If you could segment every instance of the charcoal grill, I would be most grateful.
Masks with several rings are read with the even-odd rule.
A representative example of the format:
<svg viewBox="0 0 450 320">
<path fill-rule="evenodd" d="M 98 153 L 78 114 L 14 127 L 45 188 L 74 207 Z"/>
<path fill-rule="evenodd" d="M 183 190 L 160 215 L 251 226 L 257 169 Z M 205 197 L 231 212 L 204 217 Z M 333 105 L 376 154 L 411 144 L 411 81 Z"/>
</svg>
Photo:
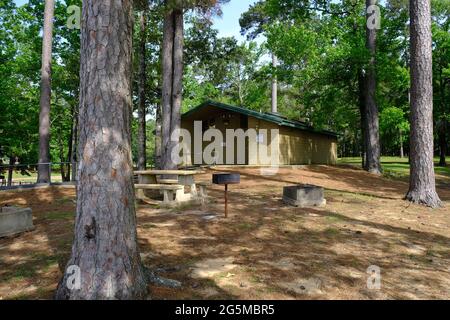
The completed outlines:
<svg viewBox="0 0 450 320">
<path fill-rule="evenodd" d="M 217 173 L 212 175 L 212 181 L 214 184 L 223 185 L 225 186 L 225 190 L 224 194 L 225 198 L 225 218 L 227 218 L 228 214 L 228 185 L 231 184 L 239 184 L 240 182 L 240 174 L 238 173 Z"/>
</svg>

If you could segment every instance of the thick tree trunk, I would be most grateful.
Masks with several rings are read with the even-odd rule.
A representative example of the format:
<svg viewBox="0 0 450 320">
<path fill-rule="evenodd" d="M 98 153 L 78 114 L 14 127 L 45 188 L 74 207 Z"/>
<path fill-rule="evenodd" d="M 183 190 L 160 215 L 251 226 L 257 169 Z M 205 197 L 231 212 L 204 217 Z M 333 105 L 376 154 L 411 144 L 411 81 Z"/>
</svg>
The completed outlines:
<svg viewBox="0 0 450 320">
<path fill-rule="evenodd" d="M 75 236 L 71 255 L 65 274 L 59 284 L 56 295 L 57 299 L 131 299 L 144 298 L 147 293 L 147 284 L 137 245 L 136 221 L 130 134 L 131 95 L 132 17 L 132 1 L 84 0 L 81 34 L 80 108 L 79 113 L 79 161 L 77 193 L 77 212 L 75 226 Z M 80 270 L 80 288 L 66 285 L 77 273 L 72 271 Z"/>
<path fill-rule="evenodd" d="M 139 73 L 139 98 L 138 117 L 139 121 L 138 136 L 138 170 L 145 170 L 147 161 L 146 156 L 146 89 L 145 91 L 146 85 L 146 10 L 141 12 L 140 21 L 140 32 L 141 34 L 140 39 L 139 56 L 140 60 Z"/>
<path fill-rule="evenodd" d="M 170 127 L 170 144 L 168 156 L 168 160 L 165 164 L 165 169 L 177 169 L 177 164 L 172 159 L 171 155 L 176 146 L 179 142 L 179 133 L 181 122 L 182 89 L 183 85 L 182 83 L 183 79 L 183 43 L 184 39 L 183 16 L 183 11 L 177 8 L 174 12 L 174 34 L 173 57 L 173 79 L 171 120 Z"/>
<path fill-rule="evenodd" d="M 431 10 L 430 0 L 410 0 L 410 11 L 411 57 L 411 135 L 410 158 L 411 163 L 410 176 L 410 186 L 407 194 L 406 199 L 415 203 L 423 204 L 432 207 L 437 207 L 441 205 L 441 202 L 435 188 L 435 178 L 433 156 L 433 98 L 432 75 L 432 48 L 431 25 Z"/>
<path fill-rule="evenodd" d="M 164 18 L 162 52 L 162 97 L 161 102 L 162 114 L 162 118 L 161 167 L 165 169 L 169 167 L 168 163 L 170 160 L 169 150 L 170 146 L 170 131 L 172 107 L 173 87 L 173 67 L 174 23 L 174 12 L 171 8 L 165 14 Z"/>
<path fill-rule="evenodd" d="M 272 77 L 272 92 L 271 109 L 272 113 L 277 113 L 278 111 L 278 99 L 277 101 L 278 95 L 278 82 L 276 74 L 275 73 Z M 272 54 L 272 66 L 274 70 L 274 72 L 278 65 L 278 60 L 275 54 Z"/>
<path fill-rule="evenodd" d="M 174 8 L 168 5 L 170 1 L 166 1 L 167 11 L 164 18 L 162 56 L 162 70 L 163 74 L 162 93 L 162 130 L 161 167 L 164 169 L 177 169 L 177 164 L 173 162 L 171 156 L 174 149 L 178 142 L 181 117 L 182 93 L 183 65 L 183 43 L 184 37 L 182 4 L 179 0 L 174 2 Z"/>
<path fill-rule="evenodd" d="M 366 145 L 367 149 L 366 164 L 366 170 L 371 173 L 378 174 L 382 172 L 380 161 L 380 156 L 381 152 L 379 134 L 379 126 L 378 107 L 376 103 L 376 61 L 375 57 L 376 53 L 376 38 L 377 40 L 376 28 L 366 28 L 366 45 L 371 55 L 365 78 L 365 90 L 366 124 Z M 366 0 L 366 8 L 376 4 L 377 0 Z"/>
<path fill-rule="evenodd" d="M 45 0 L 44 19 L 42 53 L 41 80 L 40 112 L 39 121 L 39 155 L 38 176 L 37 183 L 50 183 L 50 167 L 48 163 L 50 162 L 50 117 L 51 91 L 51 70 L 52 48 L 53 19 L 54 17 L 54 0 Z"/>
</svg>

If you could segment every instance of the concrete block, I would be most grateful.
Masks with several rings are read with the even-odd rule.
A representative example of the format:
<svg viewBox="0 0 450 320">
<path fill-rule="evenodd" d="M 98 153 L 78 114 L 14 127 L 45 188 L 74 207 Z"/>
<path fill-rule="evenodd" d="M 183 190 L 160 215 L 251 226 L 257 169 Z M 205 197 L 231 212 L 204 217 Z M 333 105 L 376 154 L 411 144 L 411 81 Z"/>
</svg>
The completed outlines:
<svg viewBox="0 0 450 320">
<path fill-rule="evenodd" d="M 10 206 L 6 207 L 0 207 L 0 237 L 11 236 L 24 232 L 33 230 L 34 228 L 32 218 L 32 212 L 30 208 L 22 208 Z"/>
<path fill-rule="evenodd" d="M 288 204 L 299 207 L 306 207 L 323 206 L 326 204 L 326 200 L 324 198 L 324 191 L 322 187 L 312 185 L 302 184 L 303 185 L 287 186 L 283 188 L 283 201 Z"/>
</svg>

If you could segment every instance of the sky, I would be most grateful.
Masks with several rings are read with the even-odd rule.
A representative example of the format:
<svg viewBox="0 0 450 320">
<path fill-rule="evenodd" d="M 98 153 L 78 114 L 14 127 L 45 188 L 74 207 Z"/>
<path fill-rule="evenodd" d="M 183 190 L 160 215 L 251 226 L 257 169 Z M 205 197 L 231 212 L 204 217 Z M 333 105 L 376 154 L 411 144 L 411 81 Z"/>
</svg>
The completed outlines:
<svg viewBox="0 0 450 320">
<path fill-rule="evenodd" d="M 238 40 L 243 41 L 246 39 L 240 35 L 240 30 L 239 21 L 241 14 L 248 10 L 249 7 L 258 0 L 230 0 L 230 2 L 224 5 L 222 9 L 223 13 L 222 17 L 214 17 L 214 28 L 219 29 L 219 35 L 223 37 L 235 36 Z M 22 5 L 29 0 L 14 0 L 17 5 Z"/>
</svg>

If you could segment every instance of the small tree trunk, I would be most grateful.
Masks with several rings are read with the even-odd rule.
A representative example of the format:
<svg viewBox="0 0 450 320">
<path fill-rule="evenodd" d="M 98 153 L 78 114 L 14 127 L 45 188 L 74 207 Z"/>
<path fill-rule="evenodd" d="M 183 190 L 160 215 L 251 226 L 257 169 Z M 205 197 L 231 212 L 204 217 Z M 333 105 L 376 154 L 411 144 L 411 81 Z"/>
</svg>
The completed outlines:
<svg viewBox="0 0 450 320">
<path fill-rule="evenodd" d="M 15 158 L 14 156 L 10 156 L 9 160 L 8 175 L 7 182 L 7 186 L 12 186 L 13 174 L 14 170 Z"/>
<path fill-rule="evenodd" d="M 407 194 L 406 199 L 415 203 L 423 204 L 432 207 L 439 207 L 441 203 L 435 187 L 433 133 L 433 97 L 432 74 L 432 48 L 431 25 L 431 9 L 430 0 L 410 0 L 410 14 L 411 20 L 410 24 L 411 44 L 411 114 L 410 177 L 410 186 Z"/>
<path fill-rule="evenodd" d="M 274 74 L 272 77 L 272 102 L 271 100 L 272 106 L 272 113 L 277 113 L 278 111 L 278 107 L 277 109 L 278 103 L 277 99 L 278 97 L 278 82 L 276 74 L 274 72 Z M 272 66 L 275 72 L 276 69 L 278 65 L 278 60 L 275 54 L 272 54 Z"/>
<path fill-rule="evenodd" d="M 139 85 L 139 98 L 138 117 L 139 121 L 138 136 L 138 170 L 145 170 L 147 161 L 146 156 L 146 89 L 145 91 L 146 83 L 146 10 L 141 12 L 140 21 L 140 30 L 141 34 L 140 41 L 140 45 L 139 52 L 140 50 Z"/>
<path fill-rule="evenodd" d="M 140 257 L 137 242 L 135 203 L 133 180 L 133 170 L 131 154 L 130 128 L 132 104 L 131 97 L 132 19 L 132 1 L 84 0 L 81 34 L 79 137 L 79 166 L 77 192 L 77 212 L 75 224 L 75 232 L 71 255 L 66 271 L 58 286 L 56 298 L 61 299 L 134 299 L 145 298 L 147 293 L 147 283 Z M 80 272 L 80 287 L 66 286 L 73 275 L 73 267 Z"/>
<path fill-rule="evenodd" d="M 378 107 L 376 103 L 376 61 L 375 57 L 376 51 L 376 38 L 377 40 L 376 28 L 366 28 L 366 45 L 369 50 L 371 55 L 368 68 L 365 77 L 365 95 L 366 117 L 367 126 L 366 127 L 366 150 L 367 154 L 366 161 L 366 170 L 374 174 L 380 174 L 382 170 L 381 168 L 380 157 L 381 152 L 379 134 L 379 126 Z M 366 0 L 366 8 L 376 4 L 377 0 Z"/>
<path fill-rule="evenodd" d="M 51 91 L 51 70 L 52 48 L 53 19 L 54 17 L 54 0 L 45 0 L 44 19 L 42 53 L 41 80 L 40 112 L 39 119 L 39 155 L 38 176 L 37 183 L 50 183 L 50 167 L 48 163 L 50 162 L 50 117 Z"/>
<path fill-rule="evenodd" d="M 72 144 L 72 152 L 71 156 L 70 161 L 72 165 L 72 176 L 71 178 L 72 182 L 76 182 L 77 166 L 77 155 L 78 135 L 78 112 L 75 107 L 75 110 L 73 116 L 73 125 L 72 129 L 73 133 Z"/>
<path fill-rule="evenodd" d="M 447 135 L 447 121 L 443 118 L 443 122 L 439 131 L 439 141 L 440 157 L 439 166 L 441 166 L 445 167 L 446 165 L 447 142 L 446 133 Z"/>
<path fill-rule="evenodd" d="M 404 158 L 404 154 L 403 139 L 403 134 L 401 128 L 399 131 L 400 147 L 400 158 Z"/>
<path fill-rule="evenodd" d="M 155 131 L 155 157 L 154 161 L 156 169 L 160 169 L 162 168 L 161 164 L 162 150 L 162 138 L 161 140 L 162 132 L 162 126 L 161 109 L 160 104 L 157 104 L 156 107 Z"/>
<path fill-rule="evenodd" d="M 365 171 L 367 169 L 366 164 L 367 166 L 367 140 L 366 136 L 367 132 L 366 109 L 365 101 L 364 76 L 361 68 L 358 73 L 358 82 L 359 102 L 361 134 L 361 149 L 362 167 Z"/>
</svg>

